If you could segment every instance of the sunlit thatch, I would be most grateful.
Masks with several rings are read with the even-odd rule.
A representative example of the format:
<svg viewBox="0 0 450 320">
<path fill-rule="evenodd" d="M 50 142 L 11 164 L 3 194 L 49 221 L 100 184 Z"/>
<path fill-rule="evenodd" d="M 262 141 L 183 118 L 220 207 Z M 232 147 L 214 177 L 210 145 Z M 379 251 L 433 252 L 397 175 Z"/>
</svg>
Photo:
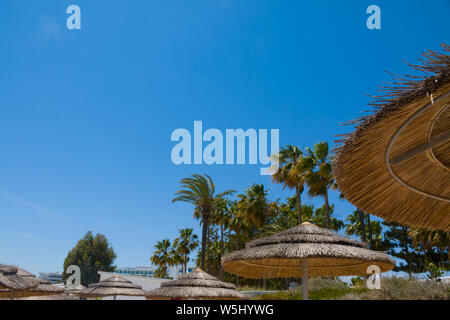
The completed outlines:
<svg viewBox="0 0 450 320">
<path fill-rule="evenodd" d="M 335 174 L 339 188 L 348 200 L 359 208 L 390 221 L 395 221 L 402 224 L 437 230 L 450 231 L 450 64 L 450 47 L 442 44 L 445 54 L 429 51 L 425 53 L 420 66 L 412 67 L 425 73 L 425 77 L 402 76 L 390 85 L 381 88 L 386 94 L 375 98 L 373 104 L 375 113 L 348 123 L 356 125 L 354 132 L 345 135 L 337 142 L 341 145 L 336 149 Z"/>
<path fill-rule="evenodd" d="M 339 236 L 332 231 L 318 227 L 306 222 L 295 227 L 268 237 L 258 239 L 248 242 L 245 249 L 225 255 L 222 259 L 222 265 L 226 271 L 243 277 L 256 279 L 283 278 L 301 278 L 303 274 L 303 260 L 308 259 L 308 277 L 323 276 L 367 275 L 367 268 L 371 265 L 377 265 L 382 272 L 394 269 L 395 263 L 390 257 L 383 253 L 369 250 L 365 248 L 365 244 Z"/>
<path fill-rule="evenodd" d="M 199 269 L 197 269 L 192 272 L 181 276 L 177 280 L 165 282 L 161 284 L 161 288 L 153 290 L 147 293 L 146 298 L 150 300 L 182 299 L 189 300 L 213 300 L 217 299 L 221 300 L 228 299 L 248 299 L 248 297 L 236 290 L 236 287 L 230 283 L 223 282 Z"/>
</svg>

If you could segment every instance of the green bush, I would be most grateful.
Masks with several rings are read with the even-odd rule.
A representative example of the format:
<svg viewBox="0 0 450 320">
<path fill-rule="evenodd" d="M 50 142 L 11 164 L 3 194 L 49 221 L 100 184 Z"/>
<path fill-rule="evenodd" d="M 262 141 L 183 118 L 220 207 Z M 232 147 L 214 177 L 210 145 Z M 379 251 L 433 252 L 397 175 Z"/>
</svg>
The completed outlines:
<svg viewBox="0 0 450 320">
<path fill-rule="evenodd" d="M 450 285 L 445 283 L 428 280 L 421 281 L 416 279 L 408 279 L 393 277 L 389 278 L 382 278 L 381 283 L 381 288 L 378 290 L 371 290 L 361 297 L 364 299 L 375 300 L 449 300 Z"/>
<path fill-rule="evenodd" d="M 370 290 L 366 288 L 364 283 L 360 286 L 351 288 L 342 281 L 331 280 L 322 278 L 315 278 L 310 280 L 309 300 L 314 300 L 449 300 L 450 294 L 450 284 L 429 280 L 419 281 L 421 280 L 392 277 L 393 278 L 381 278 L 381 289 L 375 290 Z M 300 286 L 292 290 L 282 291 L 274 293 L 267 293 L 254 298 L 258 300 L 302 300 L 302 287 Z"/>
<path fill-rule="evenodd" d="M 358 295 L 367 291 L 367 289 L 361 288 L 351 288 L 344 282 L 337 280 L 331 280 L 324 278 L 314 278 L 310 280 L 309 287 L 309 300 L 330 300 L 339 299 L 344 296 L 350 294 Z M 256 297 L 257 300 L 300 300 L 303 298 L 302 291 L 302 286 L 299 286 L 292 290 L 282 291 L 281 292 L 264 294 Z"/>
</svg>

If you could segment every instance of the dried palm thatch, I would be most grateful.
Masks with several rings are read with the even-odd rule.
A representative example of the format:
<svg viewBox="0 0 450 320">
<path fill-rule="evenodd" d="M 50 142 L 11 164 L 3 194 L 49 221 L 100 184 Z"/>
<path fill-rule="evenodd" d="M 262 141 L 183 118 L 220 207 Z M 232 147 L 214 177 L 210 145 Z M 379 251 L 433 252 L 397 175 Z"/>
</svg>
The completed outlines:
<svg viewBox="0 0 450 320">
<path fill-rule="evenodd" d="M 414 69 L 425 73 L 424 77 L 412 76 L 400 77 L 389 86 L 379 87 L 385 94 L 375 97 L 370 105 L 374 107 L 374 113 L 347 123 L 356 126 L 354 132 L 341 136 L 337 143 L 334 171 L 339 188 L 348 200 L 359 208 L 390 221 L 394 221 L 402 224 L 436 230 L 450 231 L 450 71 L 450 46 L 443 44 L 444 53 L 429 51 L 423 54 L 422 65 L 411 65 Z"/>
<path fill-rule="evenodd" d="M 147 292 L 146 299 L 151 300 L 168 300 L 172 299 L 201 300 L 237 300 L 248 299 L 248 297 L 236 290 L 236 288 L 233 284 L 220 281 L 219 279 L 206 273 L 200 269 L 196 269 L 190 273 L 182 275 L 176 280 L 162 283 L 160 288 Z"/>
<path fill-rule="evenodd" d="M 56 295 L 49 295 L 37 296 L 33 296 L 22 298 L 16 299 L 19 300 L 40 300 L 38 301 L 47 300 L 45 301 L 52 300 L 80 300 L 80 298 L 76 296 L 69 295 L 63 294 L 58 294 Z"/>
<path fill-rule="evenodd" d="M 303 299 L 308 300 L 308 277 L 313 276 L 333 276 L 366 275 L 369 266 L 375 265 L 379 267 L 381 272 L 392 270 L 396 263 L 384 253 L 367 250 L 365 244 L 340 236 L 332 231 L 318 227 L 308 222 L 305 222 L 297 226 L 270 236 L 250 241 L 243 250 L 233 252 L 222 257 L 222 264 L 225 270 L 240 276 L 253 279 L 284 278 L 302 278 Z"/>
<path fill-rule="evenodd" d="M 16 266 L 12 266 L 0 264 L 0 297 L 7 298 L 13 298 L 33 288 L 36 288 L 40 283 L 35 279 L 21 277 L 18 273 L 18 269 Z"/>
<path fill-rule="evenodd" d="M 73 294 L 75 295 L 82 291 L 82 290 L 86 289 L 86 287 L 80 284 L 80 285 L 73 287 L 71 287 L 65 288 L 65 293 L 68 294 Z"/>
<path fill-rule="evenodd" d="M 255 279 L 284 278 L 298 278 L 303 276 L 303 260 L 307 259 L 309 276 L 333 276 L 356 275 L 367 275 L 367 266 L 378 265 L 382 272 L 393 269 L 395 262 L 388 256 L 382 253 L 366 249 L 364 244 L 338 235 L 332 231 L 318 227 L 307 222 L 295 227 L 271 236 L 250 241 L 243 250 L 233 252 L 222 257 L 222 264 L 225 270 L 243 277 Z"/>
<path fill-rule="evenodd" d="M 97 283 L 91 284 L 87 288 L 74 293 L 82 297 L 91 298 L 111 296 L 113 296 L 115 300 L 117 296 L 144 296 L 146 292 L 140 288 L 142 287 L 135 284 L 119 276 L 115 275 Z"/>
<path fill-rule="evenodd" d="M 26 290 L 22 290 L 14 293 L 14 298 L 22 298 L 36 296 L 52 295 L 56 295 L 64 293 L 64 289 L 59 287 L 53 286 L 49 280 L 38 278 L 31 273 L 17 266 L 17 275 L 23 278 L 37 283 L 37 287 L 30 289 Z M 0 291 L 0 297 L 5 297 L 11 295 L 11 290 L 7 289 Z"/>
</svg>

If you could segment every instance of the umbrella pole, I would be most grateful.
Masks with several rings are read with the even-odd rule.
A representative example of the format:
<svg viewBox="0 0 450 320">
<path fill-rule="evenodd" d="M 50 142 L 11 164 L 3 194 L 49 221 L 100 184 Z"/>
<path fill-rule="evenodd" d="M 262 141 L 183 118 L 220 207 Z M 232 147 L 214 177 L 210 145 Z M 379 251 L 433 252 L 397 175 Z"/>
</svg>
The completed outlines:
<svg viewBox="0 0 450 320">
<path fill-rule="evenodd" d="M 308 270 L 308 262 L 306 258 L 305 257 L 302 261 L 302 282 L 303 296 L 303 300 L 308 300 L 309 287 Z"/>
</svg>

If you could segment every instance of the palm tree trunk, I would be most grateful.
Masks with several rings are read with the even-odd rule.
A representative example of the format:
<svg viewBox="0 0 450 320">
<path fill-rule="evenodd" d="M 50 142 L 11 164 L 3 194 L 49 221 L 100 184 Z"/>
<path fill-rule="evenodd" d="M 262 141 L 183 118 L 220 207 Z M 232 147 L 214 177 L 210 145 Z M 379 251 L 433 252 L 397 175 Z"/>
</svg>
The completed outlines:
<svg viewBox="0 0 450 320">
<path fill-rule="evenodd" d="M 362 240 L 363 242 L 367 242 L 365 230 L 364 217 L 364 212 L 362 210 L 358 209 L 357 209 L 359 217 L 360 223 L 361 234 Z"/>
<path fill-rule="evenodd" d="M 238 250 L 238 245 L 239 229 L 240 229 L 238 226 L 235 232 L 236 233 L 235 237 L 236 235 L 235 244 L 235 249 Z M 239 286 L 239 276 L 236 276 L 236 286 Z"/>
<path fill-rule="evenodd" d="M 207 227 L 206 215 L 202 215 L 202 239 L 201 258 L 201 269 L 204 270 L 205 270 L 205 261 L 206 245 Z"/>
<path fill-rule="evenodd" d="M 326 225 L 327 229 L 330 229 L 330 218 L 329 209 L 328 194 L 328 190 L 326 190 L 325 193 L 325 203 L 326 219 Z"/>
<path fill-rule="evenodd" d="M 296 186 L 297 207 L 298 213 L 298 224 L 301 224 L 302 222 L 302 210 L 301 197 L 298 186 L 297 188 Z"/>
<path fill-rule="evenodd" d="M 207 272 L 210 273 L 211 273 L 211 264 L 209 251 L 210 247 L 210 230 L 209 221 L 209 217 L 206 218 L 207 224 L 207 235 L 206 242 L 207 240 L 206 248 L 207 266 Z"/>
<path fill-rule="evenodd" d="M 222 222 L 220 226 L 221 228 L 221 257 L 223 256 L 224 252 L 224 226 Z M 223 276 L 224 272 L 221 262 L 219 266 L 220 268 L 220 280 L 223 280 Z"/>
<path fill-rule="evenodd" d="M 374 244 L 372 235 L 372 231 L 370 215 L 371 214 L 367 213 L 368 227 L 368 234 L 370 247 L 368 247 L 372 250 L 374 250 Z"/>
</svg>

